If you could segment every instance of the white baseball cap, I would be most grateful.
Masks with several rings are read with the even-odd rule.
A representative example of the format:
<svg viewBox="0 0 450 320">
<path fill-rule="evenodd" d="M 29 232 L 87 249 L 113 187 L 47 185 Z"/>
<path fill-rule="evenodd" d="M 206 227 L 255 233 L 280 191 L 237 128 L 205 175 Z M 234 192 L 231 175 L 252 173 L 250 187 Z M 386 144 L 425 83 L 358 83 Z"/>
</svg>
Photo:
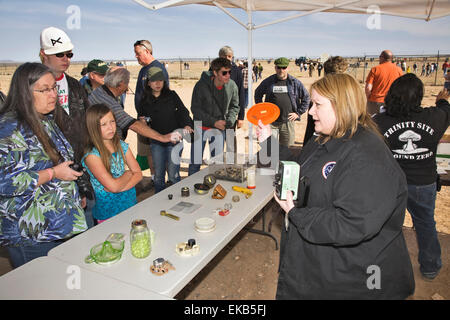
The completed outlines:
<svg viewBox="0 0 450 320">
<path fill-rule="evenodd" d="M 50 55 L 68 51 L 72 50 L 74 46 L 73 46 L 70 39 L 65 32 L 60 29 L 53 27 L 49 27 L 42 30 L 40 37 L 40 41 L 41 49 L 43 49 L 44 53 Z"/>
</svg>

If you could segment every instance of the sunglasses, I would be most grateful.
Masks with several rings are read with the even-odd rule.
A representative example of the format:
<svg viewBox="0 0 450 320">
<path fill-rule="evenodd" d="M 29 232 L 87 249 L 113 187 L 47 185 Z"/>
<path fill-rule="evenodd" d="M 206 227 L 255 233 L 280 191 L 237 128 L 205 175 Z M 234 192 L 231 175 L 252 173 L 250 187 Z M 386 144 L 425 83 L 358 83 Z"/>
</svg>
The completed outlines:
<svg viewBox="0 0 450 320">
<path fill-rule="evenodd" d="M 72 58 L 74 54 L 71 52 L 66 52 L 68 53 L 61 52 L 63 53 L 58 53 L 54 55 L 59 58 L 63 58 L 64 56 L 64 55 L 68 58 Z"/>
<path fill-rule="evenodd" d="M 227 70 L 229 71 L 222 71 L 222 76 L 226 76 L 228 74 L 232 75 L 231 74 L 231 70 Z"/>
<path fill-rule="evenodd" d="M 149 41 L 147 40 L 139 40 L 134 43 L 134 47 L 137 46 L 144 46 L 147 50 L 152 51 L 150 47 L 149 49 Z"/>
<path fill-rule="evenodd" d="M 281 69 L 284 70 L 288 68 L 286 67 L 282 67 L 276 66 L 277 69 Z"/>
</svg>

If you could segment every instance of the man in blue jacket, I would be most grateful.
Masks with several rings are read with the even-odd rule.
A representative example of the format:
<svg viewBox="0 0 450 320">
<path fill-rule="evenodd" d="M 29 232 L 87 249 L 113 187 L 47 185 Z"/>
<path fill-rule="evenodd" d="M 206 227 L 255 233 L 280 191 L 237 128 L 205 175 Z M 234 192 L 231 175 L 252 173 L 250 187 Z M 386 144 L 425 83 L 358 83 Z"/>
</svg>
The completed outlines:
<svg viewBox="0 0 450 320">
<path fill-rule="evenodd" d="M 276 104 L 280 110 L 280 115 L 276 121 L 272 124 L 272 129 L 277 129 L 279 133 L 279 143 L 288 147 L 294 144 L 295 140 L 295 131 L 294 120 L 300 120 L 301 115 L 308 110 L 310 99 L 309 93 L 299 80 L 288 74 L 289 59 L 282 57 L 275 60 L 275 69 L 276 73 L 269 77 L 263 80 L 261 84 L 255 89 L 255 103 L 260 103 L 265 94 L 265 102 L 270 102 Z"/>
</svg>

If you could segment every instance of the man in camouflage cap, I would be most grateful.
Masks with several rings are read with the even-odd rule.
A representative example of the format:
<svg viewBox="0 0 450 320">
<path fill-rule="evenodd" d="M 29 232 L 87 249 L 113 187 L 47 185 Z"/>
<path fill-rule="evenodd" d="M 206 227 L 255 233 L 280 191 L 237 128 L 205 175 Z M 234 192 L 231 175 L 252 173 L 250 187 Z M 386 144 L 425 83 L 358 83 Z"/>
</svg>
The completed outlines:
<svg viewBox="0 0 450 320">
<path fill-rule="evenodd" d="M 265 102 L 271 102 L 278 106 L 280 110 L 280 116 L 271 125 L 273 129 L 277 129 L 279 133 L 279 143 L 288 147 L 294 144 L 295 140 L 295 131 L 294 120 L 300 120 L 300 115 L 308 110 L 310 99 L 309 93 L 299 80 L 288 74 L 288 67 L 290 60 L 284 57 L 275 60 L 275 73 L 262 81 L 255 91 L 255 103 L 260 103 L 265 94 Z"/>
</svg>

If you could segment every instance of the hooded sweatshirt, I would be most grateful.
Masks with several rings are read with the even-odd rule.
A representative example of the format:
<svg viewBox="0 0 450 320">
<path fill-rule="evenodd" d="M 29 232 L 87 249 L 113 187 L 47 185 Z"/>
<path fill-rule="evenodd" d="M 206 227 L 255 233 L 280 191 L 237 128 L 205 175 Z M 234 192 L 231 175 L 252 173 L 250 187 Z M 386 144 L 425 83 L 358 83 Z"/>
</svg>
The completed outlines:
<svg viewBox="0 0 450 320">
<path fill-rule="evenodd" d="M 240 109 L 239 102 L 238 88 L 234 81 L 230 79 L 228 83 L 224 84 L 220 90 L 214 84 L 214 80 L 212 71 L 204 71 L 202 74 L 200 79 L 194 87 L 191 104 L 191 111 L 193 114 L 194 121 L 202 121 L 202 126 L 204 127 L 213 128 L 216 121 L 225 119 L 227 128 L 232 128 L 236 121 Z"/>
</svg>

